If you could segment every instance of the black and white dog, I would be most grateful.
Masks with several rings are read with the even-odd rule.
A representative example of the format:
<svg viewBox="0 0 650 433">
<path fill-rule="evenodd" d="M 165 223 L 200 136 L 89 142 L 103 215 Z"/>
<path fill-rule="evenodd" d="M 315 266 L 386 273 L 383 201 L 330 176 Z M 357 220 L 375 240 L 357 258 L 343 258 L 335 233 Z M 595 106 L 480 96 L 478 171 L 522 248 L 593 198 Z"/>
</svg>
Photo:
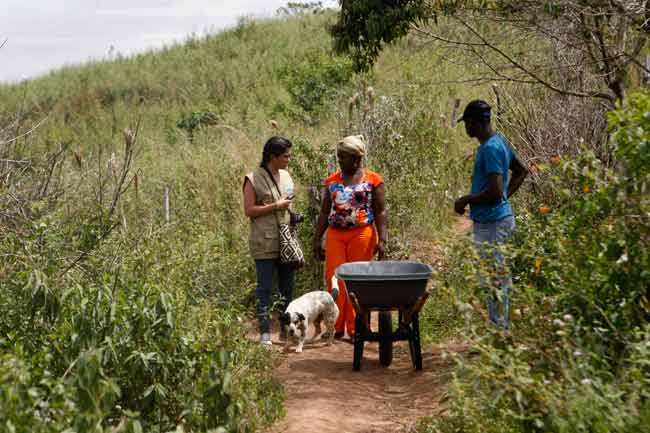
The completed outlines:
<svg viewBox="0 0 650 433">
<path fill-rule="evenodd" d="M 332 292 L 331 296 L 327 291 L 315 291 L 309 292 L 292 301 L 287 307 L 285 312 L 280 318 L 281 324 L 286 332 L 287 338 L 285 344 L 285 350 L 289 347 L 290 339 L 294 338 L 298 339 L 297 353 L 302 352 L 303 346 L 307 338 L 307 334 L 310 324 L 314 324 L 315 330 L 312 341 L 321 335 L 321 322 L 325 323 L 326 329 L 329 335 L 328 342 L 328 346 L 332 343 L 335 331 L 335 324 L 339 314 L 339 310 L 335 302 L 339 292 L 336 277 L 332 277 Z"/>
</svg>

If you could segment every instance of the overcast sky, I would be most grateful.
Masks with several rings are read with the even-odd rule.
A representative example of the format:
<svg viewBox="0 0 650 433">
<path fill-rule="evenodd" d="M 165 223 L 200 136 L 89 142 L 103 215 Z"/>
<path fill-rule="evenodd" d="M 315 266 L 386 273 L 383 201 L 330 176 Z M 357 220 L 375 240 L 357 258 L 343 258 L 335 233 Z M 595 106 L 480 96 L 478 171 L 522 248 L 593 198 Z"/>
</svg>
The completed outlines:
<svg viewBox="0 0 650 433">
<path fill-rule="evenodd" d="M 208 31 L 215 31 L 234 25 L 239 17 L 251 15 L 265 17 L 272 16 L 275 11 L 286 4 L 288 0 L 0 0 L 0 43 L 6 39 L 6 43 L 0 51 L 0 81 L 16 81 L 26 78 L 31 78 L 63 65 L 83 62 L 89 59 L 106 58 L 110 50 L 128 55 L 148 49 L 183 40 L 191 33 L 202 34 Z M 326 0 L 322 2 L 327 6 L 336 6 L 336 0 Z"/>
</svg>

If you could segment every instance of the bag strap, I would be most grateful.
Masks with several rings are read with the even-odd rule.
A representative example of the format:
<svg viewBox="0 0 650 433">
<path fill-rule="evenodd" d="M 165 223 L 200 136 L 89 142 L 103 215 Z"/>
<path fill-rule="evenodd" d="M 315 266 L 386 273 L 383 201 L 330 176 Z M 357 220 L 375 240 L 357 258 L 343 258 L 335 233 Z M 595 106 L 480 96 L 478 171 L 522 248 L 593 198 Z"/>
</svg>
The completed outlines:
<svg viewBox="0 0 650 433">
<path fill-rule="evenodd" d="M 265 166 L 261 167 L 264 169 L 272 181 L 275 186 L 278 193 L 278 198 L 279 200 L 282 196 L 281 192 L 278 185 L 269 169 Z M 268 187 L 268 182 L 267 185 Z"/>
<path fill-rule="evenodd" d="M 279 195 L 278 197 L 281 198 L 281 196 L 279 188 L 268 168 L 264 166 L 265 167 L 262 167 L 271 179 L 277 190 Z M 271 191 L 272 196 L 274 196 L 273 189 L 269 184 L 268 179 L 267 181 L 266 176 L 262 176 L 266 185 Z M 273 213 L 276 219 L 278 225 L 279 227 L 280 223 L 277 213 L 277 210 L 273 209 Z"/>
</svg>

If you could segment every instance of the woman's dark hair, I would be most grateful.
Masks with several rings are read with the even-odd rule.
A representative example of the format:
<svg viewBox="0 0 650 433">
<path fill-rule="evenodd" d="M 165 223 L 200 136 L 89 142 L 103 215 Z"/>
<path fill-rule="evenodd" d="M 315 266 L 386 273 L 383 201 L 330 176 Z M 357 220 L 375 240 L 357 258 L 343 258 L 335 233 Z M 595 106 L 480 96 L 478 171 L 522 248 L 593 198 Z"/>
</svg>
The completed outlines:
<svg viewBox="0 0 650 433">
<path fill-rule="evenodd" d="M 263 150 L 262 160 L 259 167 L 265 167 L 270 161 L 272 156 L 277 156 L 281 155 L 285 153 L 292 147 L 292 143 L 287 139 L 283 137 L 277 136 L 272 136 L 265 144 Z"/>
</svg>

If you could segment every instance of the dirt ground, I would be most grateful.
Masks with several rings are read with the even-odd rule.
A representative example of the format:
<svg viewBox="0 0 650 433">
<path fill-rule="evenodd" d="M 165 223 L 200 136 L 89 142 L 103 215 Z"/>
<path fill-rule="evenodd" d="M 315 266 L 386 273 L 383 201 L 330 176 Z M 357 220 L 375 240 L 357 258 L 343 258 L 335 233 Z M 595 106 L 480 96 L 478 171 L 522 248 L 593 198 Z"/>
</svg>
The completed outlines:
<svg viewBox="0 0 650 433">
<path fill-rule="evenodd" d="M 440 414 L 440 403 L 450 379 L 454 364 L 452 353 L 462 354 L 468 352 L 468 344 L 453 344 L 437 347 L 423 347 L 423 371 L 416 372 L 412 367 L 407 342 L 395 342 L 393 361 L 388 368 L 379 364 L 378 343 L 366 343 L 360 372 L 352 371 L 353 346 L 349 338 L 337 340 L 329 347 L 321 340 L 306 344 L 302 353 L 295 353 L 295 346 L 286 353 L 276 331 L 273 335 L 273 350 L 281 350 L 286 357 L 277 372 L 284 384 L 287 398 L 285 402 L 286 417 L 270 429 L 267 433 L 298 433 L 311 432 L 334 433 L 365 433 L 410 432 L 419 417 Z"/>
</svg>

